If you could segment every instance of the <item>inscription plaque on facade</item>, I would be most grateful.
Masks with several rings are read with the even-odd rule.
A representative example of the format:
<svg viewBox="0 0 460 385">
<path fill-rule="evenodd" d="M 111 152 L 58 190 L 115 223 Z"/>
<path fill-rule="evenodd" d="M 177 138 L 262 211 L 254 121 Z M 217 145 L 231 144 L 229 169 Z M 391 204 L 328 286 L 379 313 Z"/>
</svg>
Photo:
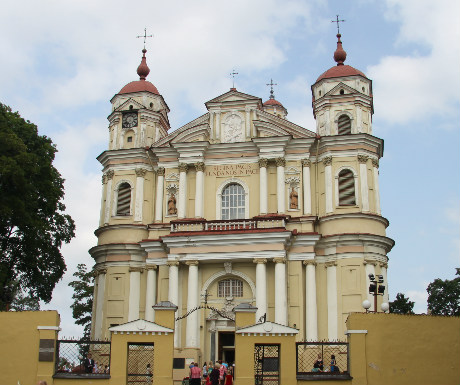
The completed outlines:
<svg viewBox="0 0 460 385">
<path fill-rule="evenodd" d="M 233 165 L 227 165 L 211 166 L 207 166 L 205 174 L 207 176 L 215 176 L 219 177 L 232 176 L 237 176 L 254 175 L 259 173 L 259 168 L 257 164 L 237 164 Z"/>
</svg>

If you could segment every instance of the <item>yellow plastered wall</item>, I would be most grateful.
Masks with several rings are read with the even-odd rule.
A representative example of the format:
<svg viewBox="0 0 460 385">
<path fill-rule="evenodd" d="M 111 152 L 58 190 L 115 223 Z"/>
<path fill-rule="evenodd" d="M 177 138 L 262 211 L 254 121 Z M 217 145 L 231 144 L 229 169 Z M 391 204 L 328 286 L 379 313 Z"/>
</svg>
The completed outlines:
<svg viewBox="0 0 460 385">
<path fill-rule="evenodd" d="M 351 375 L 353 379 L 353 385 L 368 384 L 390 384 L 394 385 L 403 384 L 458 384 L 460 376 L 460 317 L 386 314 L 380 313 L 375 314 L 353 313 L 347 319 L 347 329 L 357 331 L 368 331 L 364 333 L 354 333 L 349 336 L 351 359 Z"/>
<path fill-rule="evenodd" d="M 54 372 L 54 361 L 39 361 L 39 351 L 40 339 L 46 339 L 55 340 L 57 337 L 57 329 L 60 323 L 60 318 L 57 311 L 26 311 L 22 312 L 0 312 L 0 327 L 2 331 L 0 334 L 0 363 L 1 385 L 35 384 L 40 380 L 46 380 L 48 384 L 52 384 L 52 375 Z"/>
</svg>

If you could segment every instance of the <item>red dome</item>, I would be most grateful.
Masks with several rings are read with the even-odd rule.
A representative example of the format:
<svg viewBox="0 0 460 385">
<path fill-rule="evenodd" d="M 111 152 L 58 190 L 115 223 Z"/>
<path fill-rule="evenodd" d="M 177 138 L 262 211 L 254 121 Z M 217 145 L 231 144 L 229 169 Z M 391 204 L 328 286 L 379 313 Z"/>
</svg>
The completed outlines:
<svg viewBox="0 0 460 385">
<path fill-rule="evenodd" d="M 160 95 L 157 89 L 151 82 L 144 80 L 139 80 L 137 81 L 133 81 L 129 83 L 122 88 L 118 94 L 124 94 L 144 91 L 154 93 L 152 94 Z"/>
<path fill-rule="evenodd" d="M 284 106 L 278 101 L 274 99 L 270 99 L 263 103 L 264 106 L 276 106 L 274 105 L 280 106 L 284 108 Z"/>
<path fill-rule="evenodd" d="M 317 82 L 323 79 L 341 77 L 347 76 L 358 75 L 365 77 L 366 77 L 365 74 L 358 70 L 348 65 L 338 65 L 331 68 L 325 72 L 318 78 L 316 82 Z"/>
</svg>

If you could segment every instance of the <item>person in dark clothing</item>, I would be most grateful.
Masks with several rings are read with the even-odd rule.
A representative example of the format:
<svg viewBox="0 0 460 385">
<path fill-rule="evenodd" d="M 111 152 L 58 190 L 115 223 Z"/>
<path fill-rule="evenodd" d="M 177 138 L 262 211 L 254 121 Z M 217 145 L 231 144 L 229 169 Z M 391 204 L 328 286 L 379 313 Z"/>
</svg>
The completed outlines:
<svg viewBox="0 0 460 385">
<path fill-rule="evenodd" d="M 92 358 L 92 354 L 90 353 L 88 353 L 87 357 L 84 361 L 84 362 L 85 373 L 92 373 L 94 368 L 95 363 L 93 359 Z"/>
<path fill-rule="evenodd" d="M 218 385 L 219 383 L 220 370 L 219 372 L 220 365 L 218 363 L 216 363 L 213 370 L 212 371 L 209 376 L 211 383 L 211 385 Z"/>
</svg>

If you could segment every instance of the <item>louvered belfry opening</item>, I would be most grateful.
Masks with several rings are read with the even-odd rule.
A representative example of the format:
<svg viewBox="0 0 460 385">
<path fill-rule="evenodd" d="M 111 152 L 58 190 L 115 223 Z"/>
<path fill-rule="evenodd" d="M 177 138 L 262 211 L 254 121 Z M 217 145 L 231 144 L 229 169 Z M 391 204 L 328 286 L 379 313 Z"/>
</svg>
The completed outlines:
<svg viewBox="0 0 460 385">
<path fill-rule="evenodd" d="M 351 134 L 351 119 L 346 115 L 341 115 L 338 120 L 338 135 L 344 135 Z"/>
<path fill-rule="evenodd" d="M 340 171 L 338 180 L 339 188 L 339 206 L 350 205 L 355 205 L 356 203 L 355 193 L 354 176 L 352 171 L 348 169 Z"/>
<path fill-rule="evenodd" d="M 117 215 L 130 215 L 131 192 L 131 186 L 127 183 L 122 183 L 119 187 L 118 192 L 117 213 Z"/>
</svg>

